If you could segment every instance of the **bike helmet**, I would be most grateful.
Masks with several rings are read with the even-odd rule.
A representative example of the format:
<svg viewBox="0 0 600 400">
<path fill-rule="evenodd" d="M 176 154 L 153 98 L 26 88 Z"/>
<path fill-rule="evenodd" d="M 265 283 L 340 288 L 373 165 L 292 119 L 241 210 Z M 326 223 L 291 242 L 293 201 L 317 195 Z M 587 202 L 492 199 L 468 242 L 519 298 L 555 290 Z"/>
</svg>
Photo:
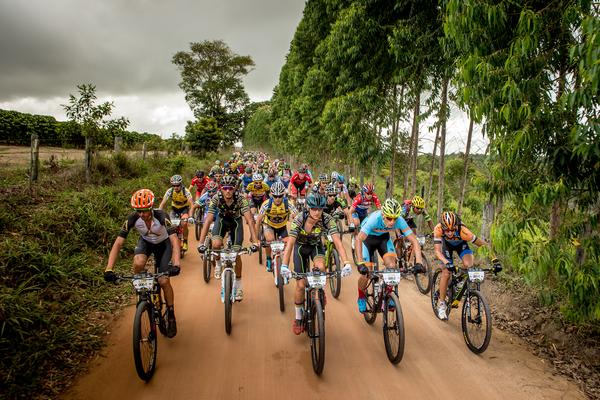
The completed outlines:
<svg viewBox="0 0 600 400">
<path fill-rule="evenodd" d="M 201 170 L 196 170 L 195 175 L 197 177 L 200 179 L 201 179 L 205 176 L 205 172 Z"/>
<path fill-rule="evenodd" d="M 325 173 L 321 173 L 323 174 L 320 174 L 318 179 L 320 183 L 329 184 L 331 181 L 329 175 Z"/>
<path fill-rule="evenodd" d="M 338 181 L 339 179 L 340 174 L 338 172 L 334 171 L 331 174 L 331 180 L 334 181 Z"/>
<path fill-rule="evenodd" d="M 173 175 L 170 179 L 170 184 L 174 186 L 181 185 L 183 180 L 181 176 L 182 175 Z"/>
<path fill-rule="evenodd" d="M 252 181 L 254 182 L 258 182 L 263 181 L 263 177 L 262 174 L 258 173 L 254 173 L 252 176 Z"/>
<path fill-rule="evenodd" d="M 309 193 L 306 197 L 306 204 L 308 208 L 312 208 L 323 209 L 326 207 L 326 198 L 323 196 L 319 194 L 315 193 Z"/>
<path fill-rule="evenodd" d="M 337 195 L 337 188 L 332 184 L 328 184 L 325 190 L 325 191 L 327 195 Z"/>
<path fill-rule="evenodd" d="M 278 196 L 284 195 L 285 193 L 285 186 L 280 182 L 277 182 L 273 183 L 270 189 L 270 191 L 271 195 Z"/>
<path fill-rule="evenodd" d="M 423 198 L 417 195 L 412 200 L 412 205 L 416 208 L 420 209 L 424 209 L 425 207 L 425 202 Z"/>
<path fill-rule="evenodd" d="M 237 183 L 238 181 L 236 177 L 232 175 L 225 175 L 221 180 L 221 185 L 224 186 L 237 186 Z"/>
<path fill-rule="evenodd" d="M 299 173 L 306 173 L 308 169 L 308 166 L 305 164 L 303 164 L 298 170 Z"/>
<path fill-rule="evenodd" d="M 443 229 L 450 230 L 454 229 L 456 224 L 456 216 L 453 212 L 447 211 L 442 213 L 441 218 L 441 225 Z"/>
<path fill-rule="evenodd" d="M 147 189 L 140 189 L 133 194 L 130 201 L 132 208 L 136 210 L 148 210 L 153 208 L 154 202 L 154 194 L 151 190 Z"/>
<path fill-rule="evenodd" d="M 373 184 L 371 183 L 365 183 L 362 187 L 362 192 L 365 194 L 373 194 L 374 190 Z"/>
<path fill-rule="evenodd" d="M 244 171 L 247 174 L 252 174 L 253 172 L 253 168 L 251 166 L 247 166 Z"/>
<path fill-rule="evenodd" d="M 206 191 L 210 194 L 214 194 L 218 188 L 217 182 L 211 181 L 206 184 Z"/>
<path fill-rule="evenodd" d="M 400 217 L 402 210 L 400 203 L 396 200 L 392 198 L 389 198 L 384 201 L 384 203 L 382 207 L 382 213 L 384 217 L 392 218 L 396 218 Z"/>
<path fill-rule="evenodd" d="M 339 174 L 337 179 L 338 183 L 344 184 L 345 183 L 345 179 L 344 175 Z"/>
</svg>

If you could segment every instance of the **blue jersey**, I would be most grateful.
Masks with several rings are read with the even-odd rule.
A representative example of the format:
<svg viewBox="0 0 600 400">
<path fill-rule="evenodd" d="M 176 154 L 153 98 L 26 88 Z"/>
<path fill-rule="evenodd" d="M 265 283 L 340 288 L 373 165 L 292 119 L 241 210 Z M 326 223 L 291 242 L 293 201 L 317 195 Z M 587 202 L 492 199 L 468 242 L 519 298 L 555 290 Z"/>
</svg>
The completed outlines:
<svg viewBox="0 0 600 400">
<path fill-rule="evenodd" d="M 274 180 L 265 179 L 264 181 L 269 187 L 270 189 L 271 187 L 274 183 L 279 181 L 279 178 L 276 177 Z"/>
<path fill-rule="evenodd" d="M 383 218 L 381 210 L 379 210 L 372 213 L 362 222 L 360 231 L 367 235 L 378 236 L 388 233 L 395 230 L 400 230 L 404 236 L 412 235 L 412 231 L 403 218 L 401 217 L 398 218 L 393 226 L 388 228 L 385 224 Z"/>
<path fill-rule="evenodd" d="M 249 184 L 253 181 L 252 179 L 252 175 L 249 176 L 245 174 L 243 174 L 241 178 L 242 184 L 243 184 L 243 188 L 246 189 L 248 185 Z"/>
</svg>

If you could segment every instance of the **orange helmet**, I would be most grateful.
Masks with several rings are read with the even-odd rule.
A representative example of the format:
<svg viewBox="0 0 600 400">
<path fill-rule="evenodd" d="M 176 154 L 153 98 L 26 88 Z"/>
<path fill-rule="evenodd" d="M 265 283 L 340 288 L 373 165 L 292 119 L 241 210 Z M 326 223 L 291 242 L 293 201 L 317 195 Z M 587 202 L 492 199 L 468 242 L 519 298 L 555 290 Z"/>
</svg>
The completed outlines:
<svg viewBox="0 0 600 400">
<path fill-rule="evenodd" d="M 450 230 L 454 229 L 457 221 L 456 216 L 454 212 L 450 212 L 446 211 L 448 212 L 443 212 L 441 216 L 441 222 L 440 220 L 443 229 Z"/>
<path fill-rule="evenodd" d="M 131 205 L 133 209 L 140 210 L 148 210 L 153 208 L 154 202 L 154 198 L 155 198 L 154 194 L 151 190 L 147 189 L 140 189 L 133 194 L 131 198 Z"/>
</svg>

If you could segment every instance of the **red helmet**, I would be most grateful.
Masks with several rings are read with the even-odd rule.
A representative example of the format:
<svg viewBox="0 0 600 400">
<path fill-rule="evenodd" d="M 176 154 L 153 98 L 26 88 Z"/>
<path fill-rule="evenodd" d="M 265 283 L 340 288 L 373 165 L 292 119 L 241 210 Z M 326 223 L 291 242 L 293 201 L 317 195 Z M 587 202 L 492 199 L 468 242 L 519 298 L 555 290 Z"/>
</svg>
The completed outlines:
<svg viewBox="0 0 600 400">
<path fill-rule="evenodd" d="M 131 205 L 133 209 L 140 210 L 148 210 L 153 208 L 154 202 L 154 198 L 155 198 L 154 194 L 151 190 L 147 189 L 140 189 L 133 194 L 131 198 Z"/>
<path fill-rule="evenodd" d="M 362 192 L 365 194 L 373 194 L 374 190 L 374 187 L 372 183 L 365 183 L 362 188 Z"/>
</svg>

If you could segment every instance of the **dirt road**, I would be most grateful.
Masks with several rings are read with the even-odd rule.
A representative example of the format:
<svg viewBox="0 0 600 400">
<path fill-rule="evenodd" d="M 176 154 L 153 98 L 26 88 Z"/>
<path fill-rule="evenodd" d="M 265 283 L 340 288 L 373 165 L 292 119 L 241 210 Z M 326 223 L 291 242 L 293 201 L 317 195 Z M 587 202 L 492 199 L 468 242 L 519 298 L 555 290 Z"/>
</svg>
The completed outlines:
<svg viewBox="0 0 600 400">
<path fill-rule="evenodd" d="M 585 398 L 573 383 L 560 376 L 554 376 L 543 361 L 529 353 L 516 337 L 494 330 L 490 346 L 483 355 L 477 356 L 468 350 L 462 338 L 459 313 L 453 313 L 447 323 L 437 320 L 432 313 L 429 297 L 421 295 L 413 282 L 406 280 L 400 284 L 400 298 L 404 314 L 406 341 L 404 358 L 398 366 L 391 365 L 386 357 L 381 330 L 381 315 L 372 327 L 365 323 L 356 306 L 356 271 L 343 281 L 341 297 L 336 301 L 329 294 L 326 312 L 326 356 L 324 372 L 320 378 L 313 373 L 307 335 L 295 336 L 291 330 L 293 315 L 292 285 L 286 286 L 286 313 L 280 313 L 272 277 L 258 263 L 258 255 L 244 256 L 244 301 L 234 305 L 232 335 L 225 334 L 223 306 L 219 298 L 220 283 L 213 278 L 209 284 L 203 282 L 199 254 L 195 251 L 196 243 L 190 232 L 190 249 L 182 264 L 182 276 L 172 279 L 176 295 L 176 311 L 179 333 L 173 340 L 160 336 L 156 374 L 148 384 L 136 376 L 132 353 L 132 324 L 134 308 L 130 306 L 113 326 L 106 349 L 89 365 L 89 373 L 81 378 L 63 397 L 67 399 L 283 399 L 515 399 L 581 399 Z"/>
</svg>

